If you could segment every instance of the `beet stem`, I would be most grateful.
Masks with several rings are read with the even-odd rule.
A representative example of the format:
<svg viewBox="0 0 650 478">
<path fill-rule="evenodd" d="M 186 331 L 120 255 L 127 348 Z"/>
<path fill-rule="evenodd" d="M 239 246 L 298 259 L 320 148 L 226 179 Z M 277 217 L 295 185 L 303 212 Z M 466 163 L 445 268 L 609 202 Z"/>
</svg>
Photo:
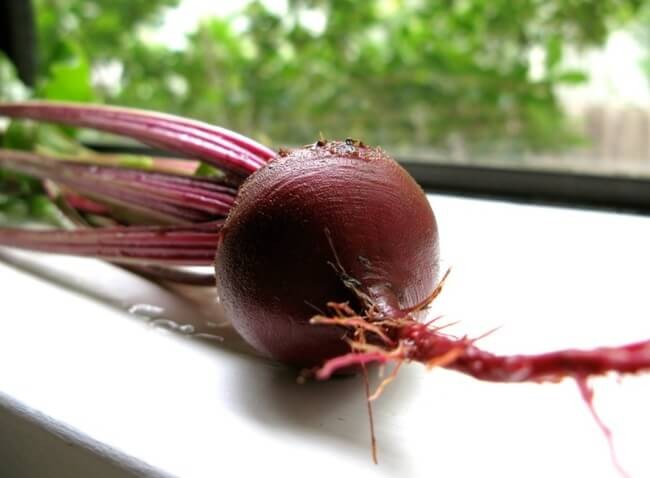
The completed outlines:
<svg viewBox="0 0 650 478">
<path fill-rule="evenodd" d="M 167 226 L 135 226 L 63 231 L 12 229 L 0 229 L 0 246 L 5 246 L 51 253 L 88 256 L 121 263 L 183 265 L 209 265 L 213 263 L 220 235 L 221 222 L 199 224 L 189 227 Z"/>
<path fill-rule="evenodd" d="M 110 166 L 98 166 L 81 162 L 63 161 L 50 156 L 0 149 L 0 166 L 43 179 L 50 179 L 91 196 L 119 204 L 127 208 L 158 213 L 177 219 L 190 222 L 203 222 L 227 215 L 234 202 L 236 193 L 235 189 L 212 182 L 208 179 Z"/>
<path fill-rule="evenodd" d="M 131 137 L 144 143 L 186 156 L 203 160 L 216 166 L 246 176 L 257 170 L 276 155 L 272 150 L 244 136 L 223 128 L 175 116 L 135 109 L 56 102 L 34 102 L 0 103 L 0 115 L 17 118 L 23 118 L 53 122 L 80 127 L 86 127 Z"/>
<path fill-rule="evenodd" d="M 113 263 L 118 267 L 141 276 L 148 279 L 203 287 L 215 287 L 215 278 L 213 273 L 204 273 L 157 265 L 147 265 L 127 264 Z M 62 214 L 75 226 L 82 229 L 92 229 L 93 227 L 79 212 L 76 205 L 71 203 L 69 194 L 62 194 L 59 188 L 52 183 L 46 182 L 46 186 L 49 185 L 48 190 L 50 196 L 55 202 Z M 84 208 L 86 204 L 82 202 Z M 83 197 L 79 197 L 83 201 Z"/>
</svg>

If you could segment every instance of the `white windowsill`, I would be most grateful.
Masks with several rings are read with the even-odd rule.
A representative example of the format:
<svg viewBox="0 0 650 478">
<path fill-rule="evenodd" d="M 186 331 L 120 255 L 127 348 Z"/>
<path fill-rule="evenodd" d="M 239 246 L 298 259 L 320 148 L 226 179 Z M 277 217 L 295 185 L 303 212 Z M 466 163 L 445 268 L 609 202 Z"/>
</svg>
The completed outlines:
<svg viewBox="0 0 650 478">
<path fill-rule="evenodd" d="M 90 260 L 23 253 L 0 249 L 0 477 L 169 475 L 185 477 L 247 476 L 322 477 L 344 476 L 463 477 L 471 476 L 528 477 L 571 476 L 616 477 L 605 442 L 570 380 L 554 385 L 509 385 L 484 383 L 444 370 L 426 371 L 417 364 L 407 367 L 374 405 L 380 464 L 371 464 L 363 387 L 360 378 L 296 385 L 292 371 L 251 355 L 231 333 L 222 345 L 161 332 L 123 311 L 135 304 L 151 304 L 165 308 L 165 317 L 215 333 L 224 332 L 205 325 L 216 309 L 201 313 L 185 299 L 110 266 Z M 564 347 L 594 347 L 650 338 L 650 217 L 526 205 L 434 195 L 430 197 L 439 222 L 445 264 L 454 266 L 448 285 L 431 314 L 444 313 L 448 322 L 461 321 L 452 330 L 474 336 L 501 325 L 500 329 L 482 341 L 483 347 L 496 352 L 533 353 Z M 613 432 L 620 459 L 633 476 L 650 476 L 650 460 L 646 458 L 650 411 L 650 375 L 617 380 L 613 377 L 595 380 L 596 407 Z"/>
</svg>

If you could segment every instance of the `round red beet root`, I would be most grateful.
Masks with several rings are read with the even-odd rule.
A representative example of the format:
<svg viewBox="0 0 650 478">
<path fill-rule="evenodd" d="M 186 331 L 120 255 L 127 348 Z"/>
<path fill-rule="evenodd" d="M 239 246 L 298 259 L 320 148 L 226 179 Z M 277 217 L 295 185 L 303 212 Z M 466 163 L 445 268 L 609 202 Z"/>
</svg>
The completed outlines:
<svg viewBox="0 0 650 478">
<path fill-rule="evenodd" d="M 401 308 L 413 306 L 425 299 L 435 286 L 438 270 L 438 236 L 435 218 L 424 193 L 406 171 L 380 149 L 371 148 L 352 140 L 319 143 L 283 153 L 245 181 L 226 222 L 216 258 L 216 275 L 218 291 L 227 315 L 236 329 L 253 347 L 273 358 L 294 366 L 307 367 L 321 364 L 324 360 L 349 351 L 349 345 L 343 340 L 347 329 L 309 323 L 310 318 L 327 308 L 327 303 L 349 301 L 351 306 L 360 312 L 366 307 L 359 296 L 367 295 L 379 312 L 389 317 L 399 316 Z"/>
</svg>

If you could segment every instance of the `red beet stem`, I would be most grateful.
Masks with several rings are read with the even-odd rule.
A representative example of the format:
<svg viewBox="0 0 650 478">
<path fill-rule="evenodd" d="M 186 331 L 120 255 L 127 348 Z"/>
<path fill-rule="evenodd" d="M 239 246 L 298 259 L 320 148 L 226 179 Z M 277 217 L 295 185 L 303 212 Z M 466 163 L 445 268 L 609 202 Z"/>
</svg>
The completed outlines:
<svg viewBox="0 0 650 478">
<path fill-rule="evenodd" d="M 208 179 L 110 166 L 98 166 L 90 164 L 58 160 L 53 157 L 10 150 L 0 150 L 0 166 L 40 178 L 53 180 L 88 195 L 113 201 L 127 208 L 159 212 L 177 219 L 192 222 L 203 222 L 227 215 L 234 202 L 236 190 L 232 188 L 212 182 Z"/>
<path fill-rule="evenodd" d="M 93 201 L 78 194 L 67 190 L 62 196 L 70 207 L 80 212 L 88 213 L 98 215 L 105 215 L 110 214 L 110 208 L 98 202 Z"/>
<path fill-rule="evenodd" d="M 196 121 L 170 115 L 126 108 L 54 102 L 20 102 L 18 103 L 0 103 L 0 115 L 61 123 L 73 126 L 86 127 L 131 137 L 151 146 L 157 147 L 186 156 L 203 160 L 221 168 L 247 176 L 261 167 L 267 161 L 276 156 L 272 150 L 244 136 L 223 128 Z"/>
<path fill-rule="evenodd" d="M 190 227 L 136 226 L 64 231 L 9 229 L 0 229 L 0 245 L 37 251 L 95 257 L 116 262 L 126 262 L 143 264 L 192 265 L 211 265 L 214 260 L 222 221 L 210 223 L 198 224 Z"/>
<path fill-rule="evenodd" d="M 117 266 L 151 280 L 170 282 L 181 284 L 205 287 L 214 287 L 215 283 L 214 273 L 207 273 L 177 268 L 168 266 L 135 264 L 115 263 Z M 111 213 L 103 205 L 94 203 L 87 199 L 74 193 L 62 191 L 50 181 L 44 181 L 44 185 L 51 199 L 55 201 L 61 212 L 74 226 L 84 229 L 93 227 L 79 211 L 94 213 L 107 214 Z M 114 227 L 119 224 L 114 224 L 108 227 Z"/>
</svg>

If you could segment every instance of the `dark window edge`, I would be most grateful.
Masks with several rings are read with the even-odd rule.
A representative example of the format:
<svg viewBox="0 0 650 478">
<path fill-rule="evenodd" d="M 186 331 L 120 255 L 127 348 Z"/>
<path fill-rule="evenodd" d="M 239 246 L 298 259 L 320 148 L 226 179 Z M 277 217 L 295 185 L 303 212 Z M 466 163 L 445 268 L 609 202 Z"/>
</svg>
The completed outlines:
<svg viewBox="0 0 650 478">
<path fill-rule="evenodd" d="M 399 162 L 427 192 L 513 200 L 521 202 L 610 209 L 641 213 L 650 213 L 650 179 L 619 176 L 594 175 L 581 173 L 499 167 L 416 162 L 397 158 Z M 166 157 L 178 157 L 165 152 L 136 145 L 96 144 L 87 144 L 88 147 L 98 152 L 148 155 Z"/>
<path fill-rule="evenodd" d="M 511 199 L 528 202 L 557 204 L 561 205 L 594 207 L 645 213 L 650 212 L 650 180 L 641 178 L 597 175 L 570 172 L 464 165 L 420 163 L 405 161 L 399 161 L 402 165 L 426 191 Z"/>
</svg>

